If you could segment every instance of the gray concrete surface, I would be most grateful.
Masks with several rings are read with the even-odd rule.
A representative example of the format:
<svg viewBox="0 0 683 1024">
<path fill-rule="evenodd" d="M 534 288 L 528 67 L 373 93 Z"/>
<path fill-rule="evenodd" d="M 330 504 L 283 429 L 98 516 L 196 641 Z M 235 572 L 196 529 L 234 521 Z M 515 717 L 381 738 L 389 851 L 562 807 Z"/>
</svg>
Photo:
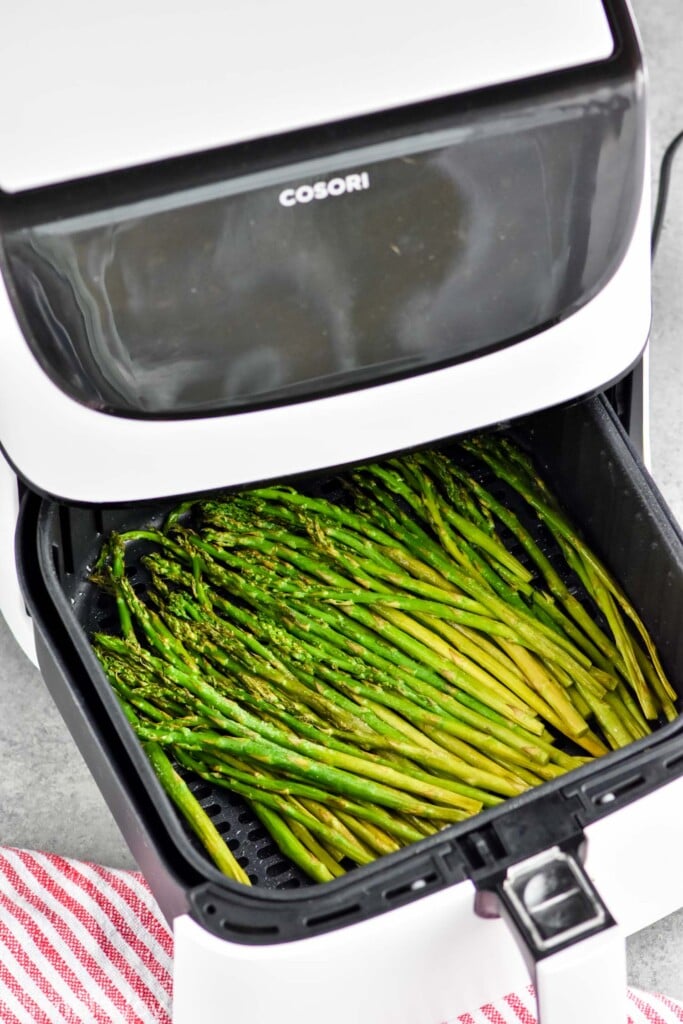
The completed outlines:
<svg viewBox="0 0 683 1024">
<path fill-rule="evenodd" d="M 651 336 L 650 375 L 652 469 L 653 475 L 679 522 L 683 521 L 683 146 L 673 169 L 667 214 L 653 271 L 653 320 Z M 683 5 L 680 0 L 632 0 L 640 28 L 647 61 L 650 84 L 650 113 L 653 171 L 653 197 L 656 192 L 656 177 L 662 155 L 670 139 L 683 129 Z M 683 999 L 683 914 L 683 909 L 634 936 L 628 942 L 629 981 L 637 986 Z"/>
<path fill-rule="evenodd" d="M 55 851 L 116 866 L 133 866 L 132 858 L 40 678 L 16 646 L 4 623 L 0 622 L 0 843 Z M 651 389 L 653 473 L 679 520 L 683 522 L 683 244 L 683 151 L 673 174 L 668 215 L 655 268 L 653 284 L 654 312 L 651 352 Z M 683 127 L 683 6 L 680 0 L 634 0 L 649 63 L 653 164 L 656 169 L 668 140 Z M 683 910 L 628 940 L 629 972 L 631 983 L 683 998 Z"/>
<path fill-rule="evenodd" d="M 134 861 L 39 674 L 17 645 L 0 617 L 0 799 L 0 844 L 52 851 L 117 867 L 134 867 Z"/>
<path fill-rule="evenodd" d="M 650 344 L 652 472 L 679 521 L 683 523 L 683 180 L 683 145 L 679 150 L 673 170 L 666 218 L 653 271 L 653 319 Z M 683 3 L 679 0 L 634 0 L 634 7 L 640 26 L 650 79 L 650 112 L 653 176 L 653 197 L 656 192 L 656 179 L 662 155 L 669 141 L 683 129 Z"/>
</svg>

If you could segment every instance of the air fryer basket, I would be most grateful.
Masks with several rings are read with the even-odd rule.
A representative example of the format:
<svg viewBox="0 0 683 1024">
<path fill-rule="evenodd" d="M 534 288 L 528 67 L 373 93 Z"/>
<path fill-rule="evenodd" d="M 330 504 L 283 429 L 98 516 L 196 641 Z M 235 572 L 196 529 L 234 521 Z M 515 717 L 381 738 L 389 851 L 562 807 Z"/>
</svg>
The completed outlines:
<svg viewBox="0 0 683 1024">
<path fill-rule="evenodd" d="M 578 849 L 584 826 L 683 773 L 683 722 L 663 725 L 651 736 L 403 850 L 324 885 L 313 885 L 281 854 L 242 799 L 198 779 L 188 781 L 254 883 L 252 890 L 226 880 L 212 865 L 160 787 L 89 646 L 89 632 L 115 623 L 112 602 L 88 581 L 88 574 L 107 532 L 160 520 L 175 501 L 115 508 L 67 506 L 29 493 L 25 497 L 18 533 L 18 559 L 28 605 L 35 622 L 38 654 L 45 680 L 168 918 L 189 909 L 207 928 L 239 942 L 275 942 L 316 933 L 366 918 L 470 876 L 481 886 L 511 863 L 555 845 Z M 566 507 L 632 599 L 658 647 L 665 670 L 680 695 L 683 688 L 683 537 L 605 399 L 598 398 L 524 418 L 512 426 L 513 435 L 530 451 Z M 315 493 L 334 491 L 333 473 L 299 483 Z M 539 534 L 520 501 L 515 508 Z"/>
</svg>

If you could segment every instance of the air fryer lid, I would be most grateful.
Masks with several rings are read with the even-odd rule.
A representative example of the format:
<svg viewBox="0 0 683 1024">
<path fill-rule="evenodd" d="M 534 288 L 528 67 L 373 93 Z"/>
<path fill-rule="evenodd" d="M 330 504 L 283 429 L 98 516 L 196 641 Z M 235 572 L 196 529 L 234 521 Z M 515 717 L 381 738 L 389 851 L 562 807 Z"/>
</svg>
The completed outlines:
<svg viewBox="0 0 683 1024">
<path fill-rule="evenodd" d="M 141 199 L 133 179 L 110 193 L 118 199 L 103 208 L 102 192 L 69 190 L 66 207 L 44 205 L 12 219 L 5 238 L 5 276 L 33 356 L 64 393 L 91 408 L 123 415 L 168 417 L 229 412 L 323 395 L 445 366 L 514 342 L 570 315 L 596 294 L 617 269 L 630 240 L 641 195 L 644 141 L 640 67 L 634 41 L 626 36 L 614 58 L 578 71 L 382 115 L 226 152 L 209 185 L 199 158 L 168 180 L 161 168 L 154 195 Z"/>
<path fill-rule="evenodd" d="M 303 128 L 587 64 L 607 58 L 615 46 L 603 0 L 528 0 L 522 5 L 496 0 L 452 4 L 437 0 L 399 6 L 392 0 L 350 0 L 321 9 L 318 0 L 290 0 L 285 4 L 233 0 L 228 4 L 197 0 L 192 5 L 120 0 L 104 12 L 87 0 L 67 0 L 57 5 L 41 5 L 39 18 L 33 4 L 18 4 L 5 11 L 0 79 L 0 138 L 13 140 L 0 151 L 0 189 L 14 193 Z"/>
</svg>

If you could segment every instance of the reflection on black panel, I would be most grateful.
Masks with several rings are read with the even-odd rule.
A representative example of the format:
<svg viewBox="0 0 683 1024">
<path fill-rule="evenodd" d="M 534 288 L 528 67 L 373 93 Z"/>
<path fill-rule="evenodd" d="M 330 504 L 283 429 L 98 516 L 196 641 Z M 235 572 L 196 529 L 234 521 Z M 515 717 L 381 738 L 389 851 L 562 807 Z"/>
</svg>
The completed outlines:
<svg viewBox="0 0 683 1024">
<path fill-rule="evenodd" d="M 579 307 L 614 272 L 630 236 L 640 188 L 641 125 L 624 100 L 564 111 L 558 121 L 539 119 L 537 106 L 513 128 L 505 119 L 444 148 L 311 176 L 284 176 L 278 184 L 227 194 L 233 183 L 152 200 L 133 207 L 18 231 L 7 239 L 8 264 L 29 328 L 29 341 L 46 372 L 69 394 L 92 407 L 141 415 L 211 413 L 309 397 L 454 362 L 528 333 Z"/>
</svg>

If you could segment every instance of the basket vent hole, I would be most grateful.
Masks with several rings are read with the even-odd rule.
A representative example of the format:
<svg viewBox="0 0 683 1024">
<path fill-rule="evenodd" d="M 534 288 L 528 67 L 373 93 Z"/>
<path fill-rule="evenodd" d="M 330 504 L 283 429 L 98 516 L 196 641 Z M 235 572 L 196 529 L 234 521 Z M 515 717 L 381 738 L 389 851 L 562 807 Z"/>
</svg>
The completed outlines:
<svg viewBox="0 0 683 1024">
<path fill-rule="evenodd" d="M 215 803 L 211 803 L 203 808 L 205 813 L 210 817 L 214 817 L 221 813 L 221 808 L 219 804 Z"/>
<path fill-rule="evenodd" d="M 233 838 L 227 841 L 227 845 L 229 849 L 233 852 L 239 849 L 240 845 L 241 845 L 239 840 Z"/>
<path fill-rule="evenodd" d="M 672 772 L 677 770 L 683 762 L 683 753 L 675 756 L 671 758 L 666 761 L 664 766 L 667 771 Z"/>
<path fill-rule="evenodd" d="M 212 792 L 211 787 L 205 783 L 201 783 L 195 787 L 192 787 L 192 792 L 196 799 L 200 801 L 210 796 Z"/>
<path fill-rule="evenodd" d="M 220 927 L 225 931 L 248 935 L 278 935 L 280 930 L 277 925 L 259 925 L 251 923 L 232 922 L 224 918 L 220 919 Z"/>
<path fill-rule="evenodd" d="M 225 820 L 216 824 L 217 831 L 223 835 L 227 834 L 231 829 L 231 824 L 229 820 Z"/>
<path fill-rule="evenodd" d="M 252 813 L 248 810 L 243 810 L 238 817 L 238 822 L 241 824 L 246 824 L 252 822 Z"/>
<path fill-rule="evenodd" d="M 257 856 L 259 860 L 265 860 L 275 855 L 278 851 L 276 846 L 270 843 L 262 847 L 257 850 Z"/>
<path fill-rule="evenodd" d="M 267 867 L 266 872 L 266 876 L 270 878 L 280 875 L 289 870 L 289 864 L 284 861 L 279 861 Z"/>
<path fill-rule="evenodd" d="M 291 878 L 278 883 L 277 882 L 276 889 L 281 890 L 295 889 L 301 887 L 301 882 L 296 878 Z"/>
<path fill-rule="evenodd" d="M 267 833 L 262 827 L 258 827 L 253 829 L 249 832 L 247 836 L 248 840 L 252 842 L 256 842 L 266 838 Z"/>
<path fill-rule="evenodd" d="M 344 906 L 339 908 L 307 919 L 306 924 L 310 927 L 314 927 L 328 923 L 358 913 L 360 909 L 358 904 Z"/>
<path fill-rule="evenodd" d="M 238 863 L 242 868 L 246 868 L 249 864 L 249 858 L 243 855 L 237 858 Z"/>
<path fill-rule="evenodd" d="M 639 788 L 645 783 L 645 778 L 641 773 L 621 781 L 612 786 L 606 791 L 592 795 L 593 803 L 597 806 L 606 806 L 616 801 L 627 794 Z"/>
<path fill-rule="evenodd" d="M 383 895 L 385 900 L 388 902 L 394 901 L 407 895 L 422 891 L 434 883 L 438 877 L 434 871 L 422 877 L 414 880 L 410 882 L 385 891 Z"/>
<path fill-rule="evenodd" d="M 205 913 L 210 916 L 215 915 L 216 911 L 216 907 L 214 904 L 210 903 L 205 905 Z"/>
</svg>

